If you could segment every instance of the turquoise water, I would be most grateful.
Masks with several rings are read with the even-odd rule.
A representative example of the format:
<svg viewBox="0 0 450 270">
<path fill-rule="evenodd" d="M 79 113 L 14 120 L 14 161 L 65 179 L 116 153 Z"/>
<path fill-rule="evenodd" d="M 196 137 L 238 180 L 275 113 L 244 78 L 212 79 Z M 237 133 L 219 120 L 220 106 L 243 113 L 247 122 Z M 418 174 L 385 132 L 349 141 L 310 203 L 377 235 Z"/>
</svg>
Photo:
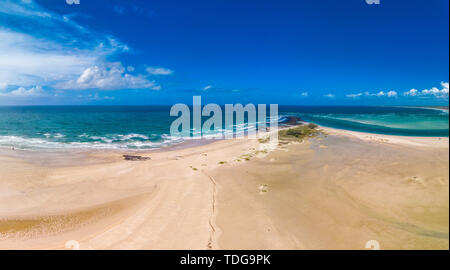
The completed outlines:
<svg viewBox="0 0 450 270">
<path fill-rule="evenodd" d="M 35 149 L 46 149 L 50 150 L 71 148 L 84 149 L 92 148 L 99 149 L 151 149 L 165 147 L 183 142 L 187 138 L 174 138 L 169 135 L 170 125 L 175 118 L 169 116 L 170 106 L 55 106 L 37 107 L 0 107 L 0 148 Z M 329 127 L 374 133 L 411 136 L 449 136 L 449 116 L 448 111 L 416 108 L 381 107 L 307 107 L 279 106 L 280 121 L 284 116 L 293 115 L 298 116 L 305 120 Z"/>
<path fill-rule="evenodd" d="M 313 122 L 325 126 L 341 129 L 381 134 L 408 136 L 422 136 L 449 137 L 449 114 L 448 110 L 431 109 L 407 107 L 281 107 L 280 112 L 281 115 L 295 115 L 301 117 L 304 121 Z"/>
</svg>

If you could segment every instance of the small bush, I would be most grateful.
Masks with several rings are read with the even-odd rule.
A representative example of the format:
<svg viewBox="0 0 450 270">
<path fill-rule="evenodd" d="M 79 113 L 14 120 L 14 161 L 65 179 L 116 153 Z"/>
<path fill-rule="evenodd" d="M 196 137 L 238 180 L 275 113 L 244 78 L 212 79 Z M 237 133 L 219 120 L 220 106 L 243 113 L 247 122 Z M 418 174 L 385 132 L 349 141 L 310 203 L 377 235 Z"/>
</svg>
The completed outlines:
<svg viewBox="0 0 450 270">
<path fill-rule="evenodd" d="M 321 132 L 315 128 L 319 127 L 311 122 L 310 124 L 301 126 L 297 126 L 293 128 L 288 129 L 279 131 L 279 137 L 283 139 L 303 139 L 307 137 L 312 137 L 317 136 Z"/>
<path fill-rule="evenodd" d="M 310 123 L 306 126 L 311 129 L 315 129 L 319 126 L 313 123 Z"/>
</svg>

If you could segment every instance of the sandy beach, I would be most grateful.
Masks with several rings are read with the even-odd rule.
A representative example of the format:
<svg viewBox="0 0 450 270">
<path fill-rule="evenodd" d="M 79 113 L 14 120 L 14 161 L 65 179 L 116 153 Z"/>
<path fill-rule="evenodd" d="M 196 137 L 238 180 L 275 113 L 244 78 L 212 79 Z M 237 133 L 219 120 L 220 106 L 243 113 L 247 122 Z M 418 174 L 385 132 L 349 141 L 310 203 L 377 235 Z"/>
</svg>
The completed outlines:
<svg viewBox="0 0 450 270">
<path fill-rule="evenodd" d="M 5 153 L 0 155 L 0 249 L 63 249 L 77 247 L 81 249 L 365 249 L 367 241 L 376 240 L 382 249 L 449 249 L 449 139 L 445 137 L 407 137 L 380 135 L 324 128 L 325 134 L 301 143 L 282 145 L 272 151 L 262 151 L 265 143 L 248 139 L 224 140 L 198 146 L 138 154 L 151 159 L 139 161 L 124 160 L 122 152 L 96 151 L 74 157 L 69 154 L 47 155 L 23 158 L 18 154 Z"/>
</svg>

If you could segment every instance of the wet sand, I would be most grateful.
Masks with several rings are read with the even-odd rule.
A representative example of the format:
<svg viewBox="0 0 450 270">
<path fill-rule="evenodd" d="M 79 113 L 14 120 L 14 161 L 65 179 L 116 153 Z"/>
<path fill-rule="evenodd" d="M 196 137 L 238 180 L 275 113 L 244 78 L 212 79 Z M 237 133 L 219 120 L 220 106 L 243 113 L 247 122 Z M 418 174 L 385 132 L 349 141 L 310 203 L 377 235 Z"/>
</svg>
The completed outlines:
<svg viewBox="0 0 450 270">
<path fill-rule="evenodd" d="M 389 136 L 325 129 L 327 134 L 300 144 L 282 145 L 270 152 L 261 149 L 264 145 L 256 140 L 240 139 L 220 141 L 200 146 L 141 154 L 152 158 L 146 161 L 124 161 L 121 153 L 97 152 L 83 157 L 83 163 L 50 165 L 0 154 L 0 249 L 65 249 L 67 241 L 76 240 L 82 249 L 365 249 L 366 241 L 377 240 L 381 249 L 449 249 L 449 170 L 448 138 L 422 138 Z"/>
</svg>

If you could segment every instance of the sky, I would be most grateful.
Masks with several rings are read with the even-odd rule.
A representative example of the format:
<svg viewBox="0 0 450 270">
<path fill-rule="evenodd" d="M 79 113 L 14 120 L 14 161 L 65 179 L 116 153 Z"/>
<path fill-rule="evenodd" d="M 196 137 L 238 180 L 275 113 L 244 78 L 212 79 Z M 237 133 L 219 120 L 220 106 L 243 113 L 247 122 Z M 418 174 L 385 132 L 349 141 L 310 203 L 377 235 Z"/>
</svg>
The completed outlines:
<svg viewBox="0 0 450 270">
<path fill-rule="evenodd" d="M 289 105 L 449 105 L 449 0 L 380 0 L 378 4 L 369 4 L 362 0 L 169 0 L 0 0 L 0 105 L 171 105 L 177 103 L 192 103 L 192 96 L 202 96 L 203 103 L 256 103 Z"/>
</svg>

